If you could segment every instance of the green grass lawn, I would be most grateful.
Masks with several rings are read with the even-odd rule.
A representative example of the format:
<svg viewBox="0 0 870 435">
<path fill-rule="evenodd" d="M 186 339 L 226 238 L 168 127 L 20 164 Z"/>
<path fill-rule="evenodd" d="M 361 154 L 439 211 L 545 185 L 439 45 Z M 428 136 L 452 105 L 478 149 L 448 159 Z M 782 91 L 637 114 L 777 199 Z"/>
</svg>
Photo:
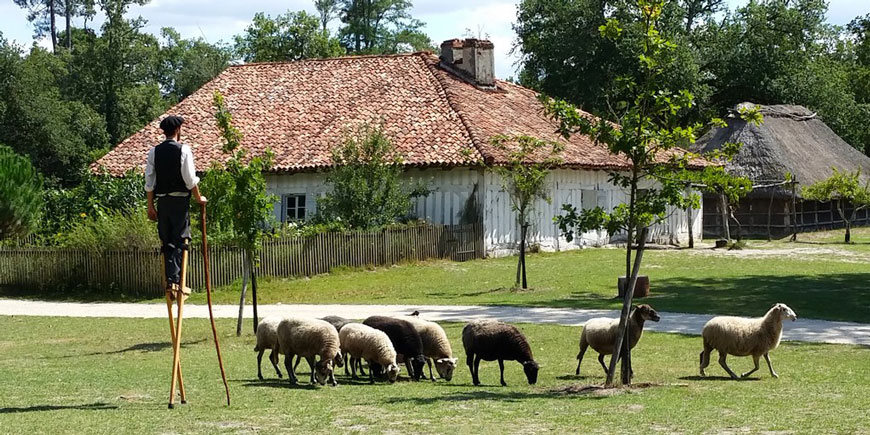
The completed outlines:
<svg viewBox="0 0 870 435">
<path fill-rule="evenodd" d="M 663 311 L 761 316 L 774 302 L 784 302 L 791 306 L 801 317 L 864 322 L 870 322 L 870 248 L 865 252 L 850 250 L 859 248 L 806 243 L 752 242 L 750 248 L 741 251 L 683 250 L 650 250 L 645 254 L 642 272 L 650 276 L 652 296 L 644 301 Z M 617 308 L 621 301 L 615 300 L 617 275 L 624 269 L 624 251 L 620 249 L 586 249 L 578 251 L 529 255 L 527 262 L 531 289 L 524 292 L 512 289 L 517 257 L 480 260 L 465 262 L 436 261 L 367 270 L 339 270 L 327 275 L 298 279 L 261 279 L 258 291 L 258 303 L 478 304 L 588 308 Z M 239 286 L 220 288 L 215 295 L 218 303 L 238 303 Z M 206 301 L 203 293 L 192 297 L 197 304 Z"/>
<path fill-rule="evenodd" d="M 189 403 L 172 411 L 166 409 L 171 351 L 168 344 L 166 320 L 0 317 L 0 352 L 0 430 L 4 433 L 287 433 L 292 430 L 319 433 L 490 433 L 494 432 L 643 433 L 755 432 L 772 431 L 851 433 L 866 431 L 870 420 L 870 382 L 869 349 L 851 346 L 785 343 L 771 355 L 781 379 L 772 379 L 764 368 L 748 381 L 723 380 L 724 372 L 714 364 L 707 373 L 715 377 L 704 379 L 696 377 L 700 343 L 697 337 L 647 333 L 634 352 L 636 383 L 650 383 L 649 387 L 607 394 L 568 394 L 560 391 L 568 387 L 603 383 L 603 373 L 591 353 L 583 364 L 584 377 L 573 377 L 579 328 L 521 325 L 542 368 L 537 386 L 527 386 L 518 363 L 506 363 L 507 387 L 499 387 L 497 363 L 481 364 L 482 387 L 472 387 L 459 338 L 462 324 L 448 324 L 446 328 L 461 364 L 452 382 L 405 382 L 371 385 L 338 376 L 339 387 L 290 386 L 265 367 L 266 381 L 257 380 L 253 336 L 235 337 L 233 320 L 218 321 L 234 405 L 223 407 L 223 391 L 207 320 L 185 320 L 182 358 Z M 749 358 L 731 358 L 731 368 L 741 373 L 751 366 Z"/>
</svg>

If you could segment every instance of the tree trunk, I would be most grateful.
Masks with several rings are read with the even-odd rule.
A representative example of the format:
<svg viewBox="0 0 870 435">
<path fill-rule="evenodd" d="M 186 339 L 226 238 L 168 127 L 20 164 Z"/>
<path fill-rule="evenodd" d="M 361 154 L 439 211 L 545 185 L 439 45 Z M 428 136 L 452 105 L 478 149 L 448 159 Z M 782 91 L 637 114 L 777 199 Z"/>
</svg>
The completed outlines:
<svg viewBox="0 0 870 435">
<path fill-rule="evenodd" d="M 522 268 L 522 289 L 527 289 L 526 262 L 525 250 L 527 233 L 528 223 L 525 223 L 521 229 L 521 235 L 522 243 L 520 249 L 520 253 Z"/>
<path fill-rule="evenodd" d="M 56 19 L 55 14 L 56 14 L 55 7 L 55 0 L 48 0 L 48 10 L 50 21 L 50 30 L 52 45 L 52 52 L 56 53 L 57 41 Z"/>
<path fill-rule="evenodd" d="M 245 302 L 248 283 L 249 274 L 249 270 L 247 258 L 247 254 L 243 252 L 243 277 L 242 288 L 240 297 L 238 318 L 237 323 L 237 336 L 240 336 L 242 332 L 242 327 L 244 306 Z"/>
<path fill-rule="evenodd" d="M 726 240 L 730 241 L 731 239 L 730 233 L 729 220 L 728 205 L 726 197 L 723 192 L 720 196 L 720 202 L 721 216 L 723 228 L 723 235 Z"/>
<path fill-rule="evenodd" d="M 71 28 L 72 6 L 72 0 L 65 0 L 65 8 L 66 40 L 66 46 L 67 50 L 71 50 L 72 43 L 71 40 Z"/>
<path fill-rule="evenodd" d="M 617 339 L 609 366 L 606 382 L 606 386 L 612 386 L 615 374 L 617 361 L 623 358 L 622 373 L 622 379 L 623 385 L 631 385 L 630 375 L 631 367 L 630 368 L 631 361 L 629 345 L 627 338 L 629 331 L 629 318 L 633 295 L 641 263 L 648 231 L 648 227 L 644 227 L 640 232 L 638 246 L 635 259 L 629 281 L 625 289 L 623 303 L 617 335 Z"/>
<path fill-rule="evenodd" d="M 249 264 L 249 269 L 251 273 L 252 304 L 253 308 L 253 330 L 256 335 L 256 333 L 259 320 L 257 310 L 257 289 L 256 272 L 253 266 L 253 253 L 249 252 L 248 254 Z"/>
<path fill-rule="evenodd" d="M 689 241 L 689 245 L 688 245 L 690 249 L 694 248 L 693 222 L 693 210 L 690 205 L 687 209 L 688 223 Z M 688 192 L 691 193 L 691 191 Z"/>
</svg>

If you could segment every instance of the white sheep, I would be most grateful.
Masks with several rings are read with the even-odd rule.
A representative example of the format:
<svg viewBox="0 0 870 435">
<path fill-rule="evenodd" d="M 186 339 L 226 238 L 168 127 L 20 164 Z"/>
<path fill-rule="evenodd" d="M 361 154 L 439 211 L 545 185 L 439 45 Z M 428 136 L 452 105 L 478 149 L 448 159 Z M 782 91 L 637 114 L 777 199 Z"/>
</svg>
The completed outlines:
<svg viewBox="0 0 870 435">
<path fill-rule="evenodd" d="M 293 355 L 300 355 L 306 358 L 311 369 L 311 383 L 317 382 L 324 386 L 327 380 L 331 382 L 333 386 L 337 385 L 334 376 L 334 365 L 343 366 L 338 333 L 331 324 L 322 320 L 293 317 L 289 317 L 282 320 L 278 326 L 278 340 L 280 352 L 285 355 L 285 367 L 291 382 L 295 385 L 298 381 L 292 367 Z M 320 360 L 315 363 L 315 356 L 320 356 Z"/>
<path fill-rule="evenodd" d="M 599 353 L 598 360 L 607 374 L 608 368 L 604 361 L 604 357 L 613 353 L 618 333 L 620 318 L 593 318 L 586 322 L 581 333 L 579 345 L 580 349 L 577 358 L 578 362 L 575 375 L 579 375 L 583 357 L 588 347 L 592 347 L 595 351 Z M 630 324 L 630 336 L 629 345 L 632 350 L 641 338 L 645 321 L 650 320 L 657 322 L 661 319 L 658 314 L 651 306 L 644 304 L 636 307 L 632 310 L 629 318 Z"/>
<path fill-rule="evenodd" d="M 270 316 L 261 320 L 257 327 L 256 337 L 257 341 L 253 351 L 258 352 L 257 358 L 258 370 L 258 379 L 264 380 L 261 370 L 261 361 L 265 350 L 269 349 L 271 350 L 269 358 L 279 378 L 283 376 L 278 367 L 278 356 L 280 352 L 278 348 L 278 325 L 283 320 L 283 316 Z"/>
<path fill-rule="evenodd" d="M 383 368 L 390 382 L 396 382 L 400 369 L 396 361 L 397 354 L 387 334 L 369 326 L 358 323 L 347 323 L 339 332 L 341 351 L 350 361 L 352 376 L 356 379 L 356 368 L 353 361 L 365 359 L 369 364 L 369 374 L 370 382 L 374 383 L 373 373 L 376 366 Z"/>
<path fill-rule="evenodd" d="M 753 356 L 754 368 L 741 376 L 745 378 L 759 369 L 759 357 L 764 356 L 771 374 L 775 378 L 779 378 L 772 366 L 768 353 L 779 345 L 781 338 L 783 320 L 787 318 L 793 321 L 797 319 L 796 313 L 785 304 L 777 303 L 762 318 L 747 318 L 724 316 L 715 317 L 706 323 L 702 330 L 703 344 L 704 348 L 700 355 L 700 376 L 706 376 L 705 369 L 710 364 L 710 354 L 714 348 L 719 352 L 719 362 L 723 369 L 734 379 L 739 378 L 726 364 L 726 355 L 745 356 Z"/>
<path fill-rule="evenodd" d="M 430 373 L 430 377 L 433 382 L 435 381 L 432 371 L 432 360 L 440 377 L 447 381 L 451 380 L 456 367 L 457 359 L 452 357 L 452 348 L 445 332 L 437 323 L 423 319 L 414 315 L 409 316 L 399 316 L 400 319 L 410 322 L 421 337 L 423 344 L 423 350 Z"/>
</svg>

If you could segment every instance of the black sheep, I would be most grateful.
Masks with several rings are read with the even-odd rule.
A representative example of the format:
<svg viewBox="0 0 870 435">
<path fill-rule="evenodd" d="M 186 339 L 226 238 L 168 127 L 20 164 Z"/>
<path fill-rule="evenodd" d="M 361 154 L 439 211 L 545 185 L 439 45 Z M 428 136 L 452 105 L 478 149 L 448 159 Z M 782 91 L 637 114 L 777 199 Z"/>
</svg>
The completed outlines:
<svg viewBox="0 0 870 435">
<path fill-rule="evenodd" d="M 507 385 L 504 379 L 504 360 L 514 360 L 520 362 L 523 366 L 525 374 L 530 385 L 536 384 L 539 365 L 534 361 L 530 347 L 524 335 L 514 326 L 499 322 L 485 320 L 472 322 L 463 327 L 462 338 L 463 344 L 467 358 L 467 364 L 471 372 L 473 385 L 480 385 L 479 374 L 479 364 L 481 360 L 492 361 L 497 359 L 500 369 L 502 387 Z"/>
<path fill-rule="evenodd" d="M 404 320 L 392 318 L 384 316 L 371 316 L 364 321 L 363 324 L 380 330 L 387 334 L 391 341 L 397 353 L 404 356 L 406 367 L 412 379 L 416 381 L 420 379 L 425 362 L 425 358 L 423 354 L 423 346 L 421 337 L 411 323 Z"/>
</svg>

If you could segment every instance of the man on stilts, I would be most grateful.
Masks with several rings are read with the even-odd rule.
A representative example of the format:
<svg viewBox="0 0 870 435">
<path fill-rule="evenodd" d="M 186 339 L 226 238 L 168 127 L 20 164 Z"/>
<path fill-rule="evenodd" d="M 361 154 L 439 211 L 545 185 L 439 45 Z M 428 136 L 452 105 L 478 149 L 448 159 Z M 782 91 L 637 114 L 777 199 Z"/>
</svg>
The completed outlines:
<svg viewBox="0 0 870 435">
<path fill-rule="evenodd" d="M 169 407 L 174 406 L 176 379 L 178 383 L 182 403 L 187 403 L 179 357 L 180 345 L 181 322 L 183 313 L 183 303 L 191 291 L 185 284 L 187 259 L 190 237 L 190 224 L 189 207 L 191 194 L 202 207 L 206 202 L 206 198 L 199 193 L 198 182 L 192 152 L 189 146 L 179 143 L 181 128 L 184 121 L 180 116 L 169 115 L 161 121 L 160 127 L 165 136 L 165 140 L 148 151 L 145 172 L 145 187 L 147 198 L 147 211 L 149 219 L 157 221 L 164 267 L 164 282 L 174 354 Z M 172 301 L 178 304 L 177 324 L 173 322 Z"/>
</svg>

